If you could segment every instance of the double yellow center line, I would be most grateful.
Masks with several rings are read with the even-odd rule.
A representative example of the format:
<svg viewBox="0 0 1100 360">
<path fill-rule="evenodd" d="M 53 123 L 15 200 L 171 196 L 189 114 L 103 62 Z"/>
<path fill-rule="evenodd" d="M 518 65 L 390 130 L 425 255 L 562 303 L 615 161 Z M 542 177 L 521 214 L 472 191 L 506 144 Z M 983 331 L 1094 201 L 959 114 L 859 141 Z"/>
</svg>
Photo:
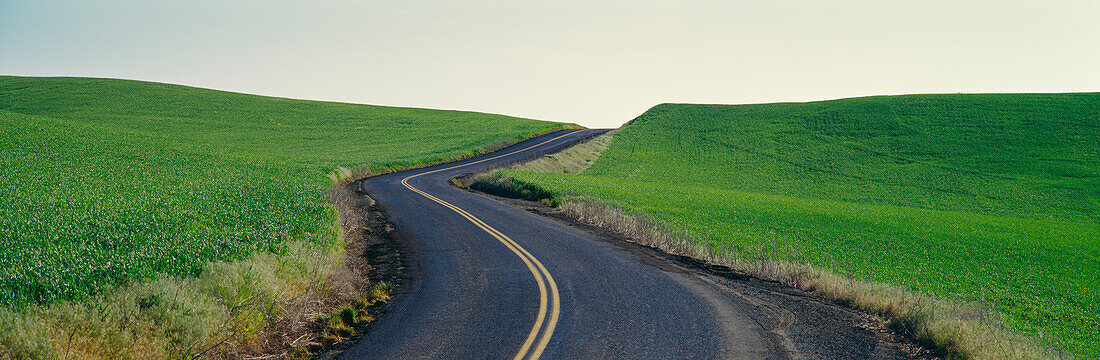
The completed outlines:
<svg viewBox="0 0 1100 360">
<path fill-rule="evenodd" d="M 528 147 L 504 154 L 476 161 L 430 171 L 408 176 L 401 180 L 401 184 L 413 191 L 456 212 L 492 236 L 514 253 L 525 263 L 535 279 L 540 293 L 540 298 L 538 316 L 529 334 L 514 359 L 538 359 L 547 345 L 553 333 L 560 314 L 560 298 L 556 282 L 541 262 L 521 246 L 510 238 L 463 209 L 410 185 L 407 181 L 420 176 L 485 162 L 529 150 L 577 133 L 585 130 L 576 130 Z"/>
</svg>

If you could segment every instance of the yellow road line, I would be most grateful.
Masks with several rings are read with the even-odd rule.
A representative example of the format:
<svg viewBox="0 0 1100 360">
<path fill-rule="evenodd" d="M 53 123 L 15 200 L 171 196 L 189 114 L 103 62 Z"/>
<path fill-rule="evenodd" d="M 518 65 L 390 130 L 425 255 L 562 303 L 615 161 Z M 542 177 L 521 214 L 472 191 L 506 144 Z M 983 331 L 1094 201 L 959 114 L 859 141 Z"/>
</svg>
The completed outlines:
<svg viewBox="0 0 1100 360">
<path fill-rule="evenodd" d="M 413 191 L 454 211 L 494 237 L 520 258 L 525 264 L 535 279 L 540 293 L 540 303 L 537 319 L 524 343 L 513 359 L 538 359 L 546 347 L 553 333 L 560 314 L 560 298 L 557 285 L 544 265 L 525 249 L 509 237 L 463 209 L 412 186 L 406 181 L 410 179 L 424 175 L 471 165 L 500 158 L 528 150 L 583 131 L 577 130 L 516 151 L 477 161 L 407 176 L 401 180 L 401 184 Z M 548 322 L 546 319 L 548 301 L 550 306 Z"/>
</svg>

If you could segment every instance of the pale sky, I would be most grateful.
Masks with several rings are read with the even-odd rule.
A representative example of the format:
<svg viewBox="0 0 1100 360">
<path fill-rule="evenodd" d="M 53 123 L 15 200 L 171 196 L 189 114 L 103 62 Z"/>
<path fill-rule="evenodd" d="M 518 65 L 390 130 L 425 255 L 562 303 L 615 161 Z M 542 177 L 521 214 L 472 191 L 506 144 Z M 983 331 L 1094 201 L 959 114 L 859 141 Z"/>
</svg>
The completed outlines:
<svg viewBox="0 0 1100 360">
<path fill-rule="evenodd" d="M 659 103 L 676 102 L 732 104 L 825 99 L 880 94 L 979 92 L 1061 92 L 1100 91 L 1100 0 L 965 1 L 834 1 L 733 0 L 625 1 L 289 1 L 157 0 L 107 1 L 0 0 L 0 74 L 111 77 L 165 82 L 267 95 L 385 105 L 471 110 L 583 124 L 592 127 L 615 127 Z"/>
</svg>

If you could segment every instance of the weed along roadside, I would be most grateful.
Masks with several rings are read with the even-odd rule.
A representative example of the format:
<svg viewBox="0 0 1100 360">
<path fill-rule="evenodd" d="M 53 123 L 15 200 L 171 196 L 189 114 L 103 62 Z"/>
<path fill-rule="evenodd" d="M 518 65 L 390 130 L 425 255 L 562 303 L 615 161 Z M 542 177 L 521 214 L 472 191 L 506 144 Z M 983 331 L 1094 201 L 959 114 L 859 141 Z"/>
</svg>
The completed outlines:
<svg viewBox="0 0 1100 360">
<path fill-rule="evenodd" d="M 0 185 L 0 212 L 5 213 L 0 266 L 0 355 L 19 359 L 68 358 L 154 359 L 159 358 L 236 358 L 322 351 L 364 324 L 385 307 L 386 294 L 398 283 L 383 276 L 395 256 L 385 249 L 385 223 L 346 186 L 353 178 L 471 157 L 542 133 L 577 126 L 481 113 L 399 108 L 274 98 L 147 82 L 105 79 L 8 77 L 0 77 L 0 144 L 6 153 L 0 171 L 6 179 L 25 179 Z M 402 119 L 400 130 L 386 125 Z"/>
<path fill-rule="evenodd" d="M 1096 288 L 1087 281 L 1091 276 L 1062 270 L 1090 273 L 1097 258 L 1073 250 L 1095 241 L 1096 227 L 1086 219 L 1093 214 L 1069 197 L 1067 203 L 1049 202 L 1046 207 L 1007 198 L 1008 194 L 986 196 L 982 180 L 1022 189 L 1020 193 L 1090 192 L 1087 180 L 1067 179 L 1059 186 L 1047 188 L 1039 178 L 1052 169 L 1039 169 L 1027 158 L 1003 159 L 1016 167 L 983 168 L 966 164 L 986 151 L 1027 152 L 1079 146 L 1078 137 L 1053 134 L 1035 135 L 1056 143 L 1037 144 L 996 138 L 1063 129 L 1034 126 L 1022 118 L 1040 118 L 1065 123 L 1083 122 L 1098 110 L 1088 105 L 1096 94 L 1056 94 L 1048 95 L 952 95 L 876 97 L 810 103 L 736 106 L 661 104 L 608 136 L 536 161 L 456 180 L 474 190 L 554 204 L 562 216 L 597 227 L 669 254 L 685 256 L 744 275 L 779 282 L 833 302 L 886 318 L 891 328 L 948 357 L 991 359 L 1087 357 L 1096 350 L 1090 321 Z M 969 152 L 935 158 L 920 158 L 933 142 Z M 1085 295 L 1081 297 L 1034 297 L 1019 293 L 1037 288 Z M 970 122 L 992 122 L 1015 129 L 1012 133 L 990 134 Z M 1090 166 L 1090 161 L 1068 152 L 1059 166 Z M 941 183 L 929 188 L 908 182 L 934 175 Z M 847 189 L 861 186 L 872 189 L 859 201 Z M 1059 312 L 1062 316 L 1030 317 L 1035 312 Z M 1012 254 L 1027 262 L 1005 262 L 1004 254 Z M 997 288 L 1001 291 L 972 296 L 976 290 Z M 1060 273 L 1058 282 L 1036 281 Z M 909 174 L 913 179 L 898 180 L 889 174 Z M 1015 307 L 1018 301 L 1033 301 L 1033 306 Z M 1031 279 L 1028 286 L 1018 284 L 1020 278 Z M 1016 146 L 1010 150 L 995 150 L 997 146 Z M 1035 263 L 1048 264 L 1042 268 L 1028 268 Z M 1024 249 L 1006 245 L 1028 243 Z M 1004 272 L 1006 265 L 1019 271 Z"/>
<path fill-rule="evenodd" d="M 385 311 L 391 293 L 399 283 L 401 276 L 401 255 L 391 236 L 393 228 L 371 198 L 360 190 L 356 183 L 346 183 L 338 186 L 333 197 L 335 203 L 340 204 L 342 225 L 346 241 L 343 272 L 331 274 L 330 284 L 350 283 L 346 291 L 332 292 L 322 299 L 313 300 L 328 303 L 319 311 L 313 313 L 314 319 L 303 319 L 307 325 L 299 333 L 283 337 L 295 339 L 272 355 L 281 355 L 291 359 L 317 358 L 338 350 L 363 333 L 374 319 Z"/>
</svg>

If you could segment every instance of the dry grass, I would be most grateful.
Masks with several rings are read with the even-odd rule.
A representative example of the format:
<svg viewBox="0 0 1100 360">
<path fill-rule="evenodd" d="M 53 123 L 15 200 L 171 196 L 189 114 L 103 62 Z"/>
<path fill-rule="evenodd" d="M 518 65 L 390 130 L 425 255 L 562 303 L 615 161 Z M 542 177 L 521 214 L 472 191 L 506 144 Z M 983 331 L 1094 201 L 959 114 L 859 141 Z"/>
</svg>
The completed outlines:
<svg viewBox="0 0 1100 360">
<path fill-rule="evenodd" d="M 639 214 L 628 214 L 597 199 L 587 198 L 565 199 L 556 204 L 553 195 L 533 184 L 516 182 L 495 172 L 472 175 L 467 181 L 472 188 L 507 196 L 518 197 L 558 205 L 564 214 L 581 222 L 609 230 L 634 242 L 659 249 L 667 253 L 694 258 L 710 264 L 724 266 L 747 275 L 778 282 L 886 319 L 894 330 L 906 335 L 952 359 L 1052 359 L 1069 357 L 1039 345 L 1034 339 L 1012 332 L 1006 328 L 996 314 L 974 304 L 963 304 L 938 299 L 895 286 L 856 280 L 806 264 L 769 260 L 767 248 L 751 254 L 722 253 L 665 229 Z M 588 166 L 579 167 L 575 164 L 592 164 L 615 134 L 609 133 L 556 154 L 513 166 L 523 170 L 580 173 Z"/>
<path fill-rule="evenodd" d="M 548 155 L 515 165 L 514 168 L 519 169 L 540 172 L 557 172 L 573 174 L 579 174 L 592 165 L 599 156 L 609 145 L 612 138 L 618 130 L 613 130 L 605 133 L 556 153 Z"/>
<path fill-rule="evenodd" d="M 283 255 L 257 254 L 245 260 L 230 263 L 220 262 L 208 264 L 201 276 L 190 278 L 162 277 L 156 280 L 119 288 L 85 300 L 30 307 L 16 313 L 6 313 L 0 350 L 14 358 L 114 359 L 235 358 L 264 350 L 268 345 L 264 330 L 274 324 L 295 321 L 314 309 L 318 299 L 329 294 L 327 278 L 339 268 L 342 248 L 317 246 L 313 244 L 293 243 Z"/>
<path fill-rule="evenodd" d="M 1005 328 L 995 314 L 973 304 L 961 304 L 937 299 L 894 286 L 854 280 L 810 265 L 776 261 L 747 261 L 736 258 L 734 254 L 722 254 L 665 230 L 642 217 L 627 214 L 593 199 L 573 199 L 561 202 L 560 208 L 568 216 L 582 222 L 610 230 L 635 242 L 673 254 L 691 257 L 711 264 L 724 266 L 748 275 L 777 282 L 806 291 L 828 300 L 845 304 L 859 310 L 886 318 L 892 328 L 915 339 L 949 358 L 970 359 L 1046 359 L 1065 357 L 1038 345 L 1032 339 L 1013 333 Z"/>
<path fill-rule="evenodd" d="M 591 166 L 602 151 L 606 149 L 617 130 L 613 130 L 574 145 L 559 152 L 511 165 L 509 168 L 543 172 L 559 172 L 577 174 Z M 488 171 L 471 174 L 460 179 L 452 179 L 452 183 L 463 188 L 467 184 L 474 189 L 499 195 L 525 199 L 542 202 L 549 205 L 557 206 L 554 195 L 539 187 L 513 182 L 511 178 L 501 176 L 497 171 Z"/>
<path fill-rule="evenodd" d="M 365 269 L 347 267 L 344 236 L 335 241 L 322 239 L 312 242 L 290 242 L 280 254 L 260 253 L 240 261 L 209 263 L 199 276 L 188 278 L 163 276 L 159 279 L 114 289 L 81 301 L 64 302 L 45 306 L 30 306 L 20 311 L 0 310 L 0 359 L 179 359 L 190 358 L 235 359 L 266 354 L 286 356 L 288 350 L 308 344 L 317 337 L 312 333 L 318 318 L 342 303 L 352 303 L 365 294 L 374 294 L 374 289 L 366 286 Z M 359 219 L 351 210 L 351 191 L 339 186 L 332 191 L 332 202 L 342 209 L 340 222 L 350 229 L 357 228 Z"/>
</svg>

